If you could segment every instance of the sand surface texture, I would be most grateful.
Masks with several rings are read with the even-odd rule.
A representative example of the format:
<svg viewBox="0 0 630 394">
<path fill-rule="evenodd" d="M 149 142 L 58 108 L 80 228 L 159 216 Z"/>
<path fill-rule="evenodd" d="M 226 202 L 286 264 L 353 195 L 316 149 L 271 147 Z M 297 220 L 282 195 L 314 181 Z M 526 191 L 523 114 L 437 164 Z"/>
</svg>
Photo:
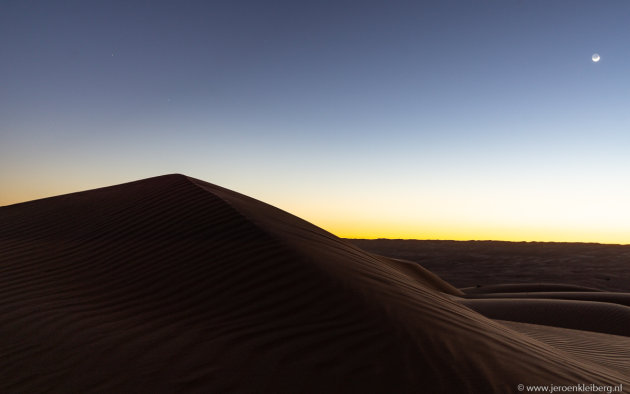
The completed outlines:
<svg viewBox="0 0 630 394">
<path fill-rule="evenodd" d="M 608 300 L 572 298 L 473 298 L 415 263 L 375 255 L 285 212 L 251 198 L 183 175 L 168 175 L 110 187 L 0 207 L 0 392 L 45 392 L 76 393 L 99 392 L 310 393 L 513 393 L 518 384 L 623 384 L 630 388 L 627 327 L 628 306 Z M 599 317 L 595 328 L 572 323 L 572 311 Z M 516 319 L 502 304 L 511 303 L 528 312 L 528 319 Z M 535 300 L 543 306 L 527 306 Z"/>
</svg>

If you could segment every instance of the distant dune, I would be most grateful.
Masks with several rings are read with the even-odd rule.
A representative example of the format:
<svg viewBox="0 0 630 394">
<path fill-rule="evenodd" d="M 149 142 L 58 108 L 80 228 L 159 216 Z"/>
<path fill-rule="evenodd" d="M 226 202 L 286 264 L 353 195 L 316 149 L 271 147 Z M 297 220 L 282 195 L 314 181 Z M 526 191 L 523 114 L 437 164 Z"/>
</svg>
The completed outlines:
<svg viewBox="0 0 630 394">
<path fill-rule="evenodd" d="M 367 240 L 362 239 L 350 239 L 349 242 L 367 251 L 395 258 L 410 260 L 420 264 L 458 288 L 475 287 L 483 287 L 508 284 L 519 286 L 531 286 L 531 284 L 544 282 L 557 287 L 578 286 L 608 291 L 630 292 L 630 245 L 601 244 L 593 243 L 531 242 L 475 241 L 402 240 L 386 239 Z"/>
<path fill-rule="evenodd" d="M 617 302 L 614 294 L 605 299 L 587 298 L 585 289 L 558 288 L 563 293 L 578 291 L 576 296 L 518 298 L 514 292 L 467 294 L 416 263 L 375 255 L 272 206 L 215 185 L 181 175 L 167 175 L 125 184 L 0 207 L 0 392 L 57 392 L 61 393 L 116 392 L 289 393 L 516 393 L 518 384 L 565 385 L 581 383 L 630 386 L 627 328 L 614 328 L 628 322 L 627 306 Z M 591 325 L 572 325 L 576 313 L 596 314 L 599 320 Z M 525 309 L 529 301 L 543 306 L 528 310 L 528 319 L 518 320 L 524 314 L 511 312 L 510 305 Z"/>
</svg>

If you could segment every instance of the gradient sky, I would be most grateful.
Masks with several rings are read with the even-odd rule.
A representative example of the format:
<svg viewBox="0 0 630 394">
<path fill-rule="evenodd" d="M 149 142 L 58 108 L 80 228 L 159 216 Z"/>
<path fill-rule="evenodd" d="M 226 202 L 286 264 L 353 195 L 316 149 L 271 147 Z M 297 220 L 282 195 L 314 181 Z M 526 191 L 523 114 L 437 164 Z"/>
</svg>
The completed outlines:
<svg viewBox="0 0 630 394">
<path fill-rule="evenodd" d="M 316 1 L 4 1 L 0 5 L 0 205 L 114 184 L 169 173 L 182 173 L 239 191 L 296 214 L 340 236 L 436 239 L 485 239 L 630 243 L 630 2 L 626 1 Z M 599 63 L 591 62 L 593 52 L 602 55 Z"/>
</svg>

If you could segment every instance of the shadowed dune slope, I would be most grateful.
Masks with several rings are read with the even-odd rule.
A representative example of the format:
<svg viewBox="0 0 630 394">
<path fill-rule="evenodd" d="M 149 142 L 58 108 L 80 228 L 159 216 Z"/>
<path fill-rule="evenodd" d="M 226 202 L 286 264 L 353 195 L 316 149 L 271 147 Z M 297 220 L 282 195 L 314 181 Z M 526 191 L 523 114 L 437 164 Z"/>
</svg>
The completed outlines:
<svg viewBox="0 0 630 394">
<path fill-rule="evenodd" d="M 585 381 L 603 384 L 630 384 L 620 371 L 568 353 L 484 317 L 451 299 L 454 290 L 436 277 L 361 250 L 296 217 L 248 197 L 183 175 L 169 175 L 110 187 L 34 201 L 0 208 L 0 392 L 318 392 L 513 393 L 517 384 L 568 384 Z"/>
</svg>

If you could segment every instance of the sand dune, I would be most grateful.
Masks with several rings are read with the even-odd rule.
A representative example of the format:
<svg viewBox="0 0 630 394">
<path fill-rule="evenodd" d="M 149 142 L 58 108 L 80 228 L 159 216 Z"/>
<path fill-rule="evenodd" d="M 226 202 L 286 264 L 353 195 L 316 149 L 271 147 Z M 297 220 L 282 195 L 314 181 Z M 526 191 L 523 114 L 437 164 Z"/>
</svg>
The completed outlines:
<svg viewBox="0 0 630 394">
<path fill-rule="evenodd" d="M 520 283 L 516 284 L 509 284 L 489 285 L 483 286 L 463 288 L 460 290 L 469 295 L 497 293 L 515 293 L 538 292 L 600 292 L 601 290 L 595 288 L 591 288 L 583 286 L 551 283 Z"/>
<path fill-rule="evenodd" d="M 617 335 L 630 336 L 630 307 L 613 303 L 601 302 L 554 299 L 521 299 L 510 298 L 506 299 L 464 299 L 461 303 L 490 318 L 495 319 L 537 324 L 605 333 Z"/>
<path fill-rule="evenodd" d="M 50 198 L 0 208 L 0 386 L 1 392 L 258 392 L 505 393 L 516 392 L 516 384 L 572 384 L 576 382 L 630 385 L 626 371 L 561 348 L 547 337 L 489 319 L 457 302 L 462 293 L 430 272 L 405 263 L 370 254 L 290 214 L 240 194 L 183 175 L 169 175 L 110 187 Z M 464 300 L 460 302 L 501 302 L 496 300 Z M 621 313 L 621 324 L 628 317 Z"/>
<path fill-rule="evenodd" d="M 610 303 L 622 305 L 630 307 L 630 293 L 602 292 L 571 292 L 562 291 L 558 292 L 536 292 L 514 293 L 501 293 L 479 294 L 468 294 L 464 297 L 468 299 L 508 299 L 512 298 L 525 299 L 557 299 L 583 301 L 589 301 Z"/>
</svg>

